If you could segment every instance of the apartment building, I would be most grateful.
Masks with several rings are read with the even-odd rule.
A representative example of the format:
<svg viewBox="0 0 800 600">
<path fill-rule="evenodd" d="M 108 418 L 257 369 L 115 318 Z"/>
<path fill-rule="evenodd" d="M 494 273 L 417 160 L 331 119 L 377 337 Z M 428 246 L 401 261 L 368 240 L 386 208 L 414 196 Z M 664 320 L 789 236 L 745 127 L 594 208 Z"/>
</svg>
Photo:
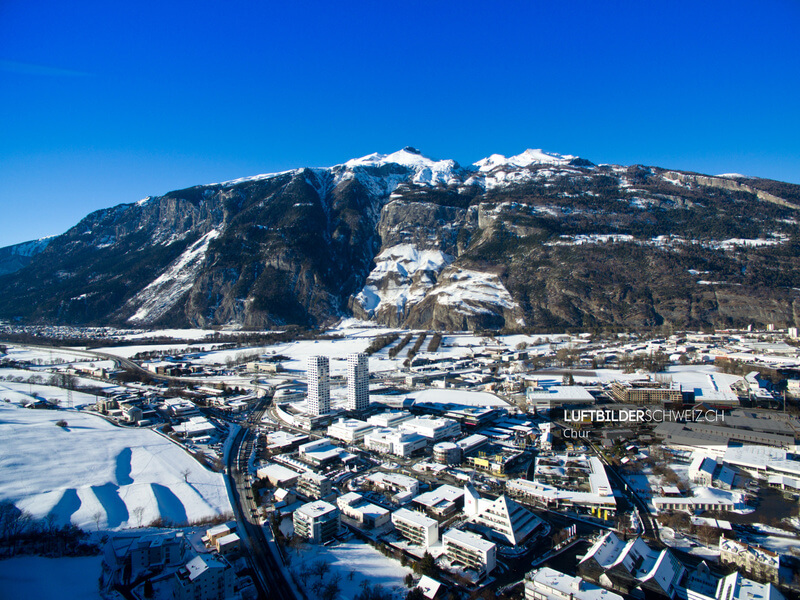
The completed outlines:
<svg viewBox="0 0 800 600">
<path fill-rule="evenodd" d="M 324 501 L 316 501 L 302 506 L 296 509 L 293 514 L 294 529 L 296 534 L 312 543 L 324 543 L 334 538 L 338 533 L 340 526 L 340 511 L 336 506 Z"/>
<path fill-rule="evenodd" d="M 451 562 L 463 565 L 487 576 L 494 568 L 496 564 L 497 545 L 477 535 L 456 529 L 451 529 L 443 535 L 442 540 L 447 557 Z"/>
<path fill-rule="evenodd" d="M 438 525 L 437 521 L 419 512 L 401 508 L 391 514 L 391 520 L 394 525 L 401 535 L 407 539 L 412 543 L 426 548 L 437 542 L 439 538 Z"/>
</svg>

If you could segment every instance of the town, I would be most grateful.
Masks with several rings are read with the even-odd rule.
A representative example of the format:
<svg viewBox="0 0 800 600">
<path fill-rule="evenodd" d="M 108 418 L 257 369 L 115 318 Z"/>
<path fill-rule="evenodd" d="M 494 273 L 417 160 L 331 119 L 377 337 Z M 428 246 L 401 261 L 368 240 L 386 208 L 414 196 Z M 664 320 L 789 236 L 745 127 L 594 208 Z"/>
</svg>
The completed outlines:
<svg viewBox="0 0 800 600">
<path fill-rule="evenodd" d="M 1 554 L 7 558 L 34 554 L 68 556 L 70 551 L 41 551 L 43 531 L 58 539 L 75 536 L 96 572 L 86 576 L 105 598 L 324 598 L 524 598 L 528 600 L 612 600 L 635 598 L 698 600 L 776 600 L 800 597 L 800 554 L 793 543 L 800 531 L 800 341 L 797 330 L 618 333 L 516 334 L 403 331 L 351 320 L 319 335 L 270 331 L 244 340 L 233 332 L 18 327 L 4 322 L 0 332 L 0 433 L 10 449 L 3 461 Z"/>
</svg>

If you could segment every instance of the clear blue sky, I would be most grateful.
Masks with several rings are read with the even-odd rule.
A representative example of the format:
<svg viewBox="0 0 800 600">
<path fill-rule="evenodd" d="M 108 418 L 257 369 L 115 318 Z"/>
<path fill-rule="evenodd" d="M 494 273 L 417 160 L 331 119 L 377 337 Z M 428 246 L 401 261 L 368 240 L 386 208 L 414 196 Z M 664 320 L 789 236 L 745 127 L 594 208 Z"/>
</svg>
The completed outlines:
<svg viewBox="0 0 800 600">
<path fill-rule="evenodd" d="M 596 162 L 627 164 L 639 163 L 711 173 L 736 172 L 800 183 L 800 4 L 797 0 L 653 2 L 516 1 L 270 2 L 265 0 L 93 2 L 87 1 L 0 0 L 0 246 L 65 231 L 90 211 L 188 186 L 302 166 L 327 166 L 376 151 L 389 153 L 410 144 L 435 158 L 452 158 L 466 165 L 492 153 L 515 154 L 529 147 L 582 156 Z"/>
</svg>

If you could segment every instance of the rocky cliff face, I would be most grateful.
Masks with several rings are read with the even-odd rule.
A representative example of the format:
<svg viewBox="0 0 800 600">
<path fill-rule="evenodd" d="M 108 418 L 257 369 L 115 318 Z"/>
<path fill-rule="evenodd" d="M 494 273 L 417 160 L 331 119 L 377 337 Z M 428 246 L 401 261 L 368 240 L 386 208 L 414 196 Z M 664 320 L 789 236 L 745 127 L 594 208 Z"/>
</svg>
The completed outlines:
<svg viewBox="0 0 800 600">
<path fill-rule="evenodd" d="M 40 321 L 140 325 L 273 327 L 293 323 L 315 328 L 351 314 L 392 326 L 444 329 L 498 329 L 742 325 L 753 323 L 797 324 L 800 281 L 799 186 L 749 178 L 715 177 L 643 167 L 597 166 L 580 158 L 529 151 L 512 158 L 494 155 L 464 169 L 452 161 L 433 161 L 408 148 L 388 156 L 372 155 L 327 169 L 304 169 L 191 188 L 93 213 L 0 277 L 5 292 L 0 299 L 0 317 Z"/>
</svg>

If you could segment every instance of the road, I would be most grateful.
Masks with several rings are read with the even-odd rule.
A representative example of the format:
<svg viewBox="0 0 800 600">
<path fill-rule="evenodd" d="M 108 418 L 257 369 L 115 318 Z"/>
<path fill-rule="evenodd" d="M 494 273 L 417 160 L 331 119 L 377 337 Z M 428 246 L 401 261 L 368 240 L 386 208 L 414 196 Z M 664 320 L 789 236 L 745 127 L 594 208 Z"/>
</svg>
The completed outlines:
<svg viewBox="0 0 800 600">
<path fill-rule="evenodd" d="M 251 427 L 258 424 L 266 409 L 268 400 L 262 398 L 235 437 L 228 456 L 227 465 L 227 473 L 230 483 L 231 502 L 238 525 L 238 533 L 249 555 L 249 561 L 255 575 L 255 582 L 259 592 L 259 597 L 265 599 L 296 600 L 294 593 L 284 577 L 284 573 L 269 547 L 269 541 L 256 516 L 256 505 L 250 485 L 247 469 L 248 458 L 253 448 L 255 437 L 254 431 Z"/>
<path fill-rule="evenodd" d="M 658 527 L 648 507 L 645 503 L 630 487 L 618 473 L 615 467 L 609 464 L 602 452 L 593 444 L 590 444 L 591 448 L 604 464 L 606 471 L 617 488 L 622 491 L 629 502 L 638 509 L 639 516 L 644 528 L 644 536 L 661 544 Z"/>
</svg>

